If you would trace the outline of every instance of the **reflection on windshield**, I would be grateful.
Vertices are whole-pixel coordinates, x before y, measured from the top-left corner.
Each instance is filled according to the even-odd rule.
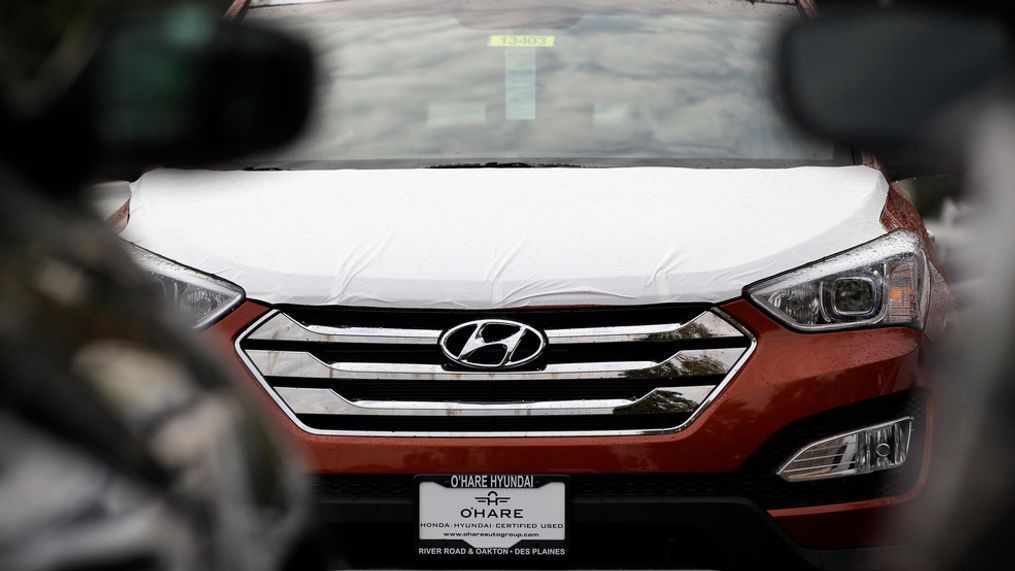
[[[785,124],[769,96],[768,46],[783,20],[769,17],[775,6],[757,6],[763,17],[741,8],[734,14],[676,9],[664,14],[631,12],[585,13],[570,27],[546,29],[468,28],[452,14],[390,14],[362,17],[320,7],[309,15],[305,8],[291,24],[315,43],[320,53],[321,94],[312,129],[301,143],[268,162],[391,159],[428,159],[433,163],[464,162],[477,157],[505,159],[608,157],[612,158],[759,159],[792,160],[821,164],[832,160],[833,146],[802,139]],[[287,17],[287,7],[253,10],[252,17]],[[793,15],[796,8],[780,6],[778,13]]]

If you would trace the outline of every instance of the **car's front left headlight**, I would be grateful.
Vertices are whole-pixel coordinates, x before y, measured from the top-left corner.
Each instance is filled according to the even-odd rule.
[[[245,297],[245,291],[237,285],[175,262],[127,242],[127,248],[147,276],[158,285],[167,303],[176,308],[193,328],[203,328],[213,323],[237,306]]]
[[[744,292],[755,303],[791,328],[808,331],[884,326],[904,326],[922,328],[929,294],[928,263],[921,238],[912,232],[899,230],[847,251],[747,287]]]

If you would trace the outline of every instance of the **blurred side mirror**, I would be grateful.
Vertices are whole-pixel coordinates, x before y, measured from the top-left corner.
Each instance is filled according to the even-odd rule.
[[[312,55],[306,44],[274,31],[223,20],[202,10],[179,9],[160,14],[126,19],[111,27],[84,76],[84,112],[91,124],[90,134],[101,162],[121,167],[153,165],[188,167],[226,160],[284,143],[299,133],[309,110],[313,84]]]
[[[903,144],[920,135],[933,118],[963,97],[986,87],[1002,76],[1009,53],[1009,38],[1001,23],[980,17],[897,10],[883,10],[817,18],[791,27],[783,37],[779,55],[782,90],[790,111],[803,127],[819,135],[852,144],[881,148]]]
[[[924,219],[937,219],[941,217],[944,207],[948,200],[956,200],[960,194],[961,186],[958,177],[950,175],[937,175],[908,178],[897,181],[898,186],[910,199]]]

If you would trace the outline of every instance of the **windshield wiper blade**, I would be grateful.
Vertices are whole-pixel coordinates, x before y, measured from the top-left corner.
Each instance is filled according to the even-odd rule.
[[[584,165],[569,163],[547,162],[529,162],[515,161],[507,162],[491,161],[493,162],[475,163],[452,163],[429,165],[426,168],[584,168]]]

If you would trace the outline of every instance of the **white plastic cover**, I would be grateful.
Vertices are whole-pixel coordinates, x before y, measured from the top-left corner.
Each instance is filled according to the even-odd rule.
[[[158,170],[147,173],[133,185],[130,222],[122,237],[149,250],[243,286],[249,298],[274,303],[384,307],[470,309],[599,304],[624,305],[693,301],[719,302],[740,296],[745,285],[866,242],[886,232],[879,221],[889,188],[881,172],[862,166],[777,169],[593,168],[522,168],[294,171],[271,172]]]

